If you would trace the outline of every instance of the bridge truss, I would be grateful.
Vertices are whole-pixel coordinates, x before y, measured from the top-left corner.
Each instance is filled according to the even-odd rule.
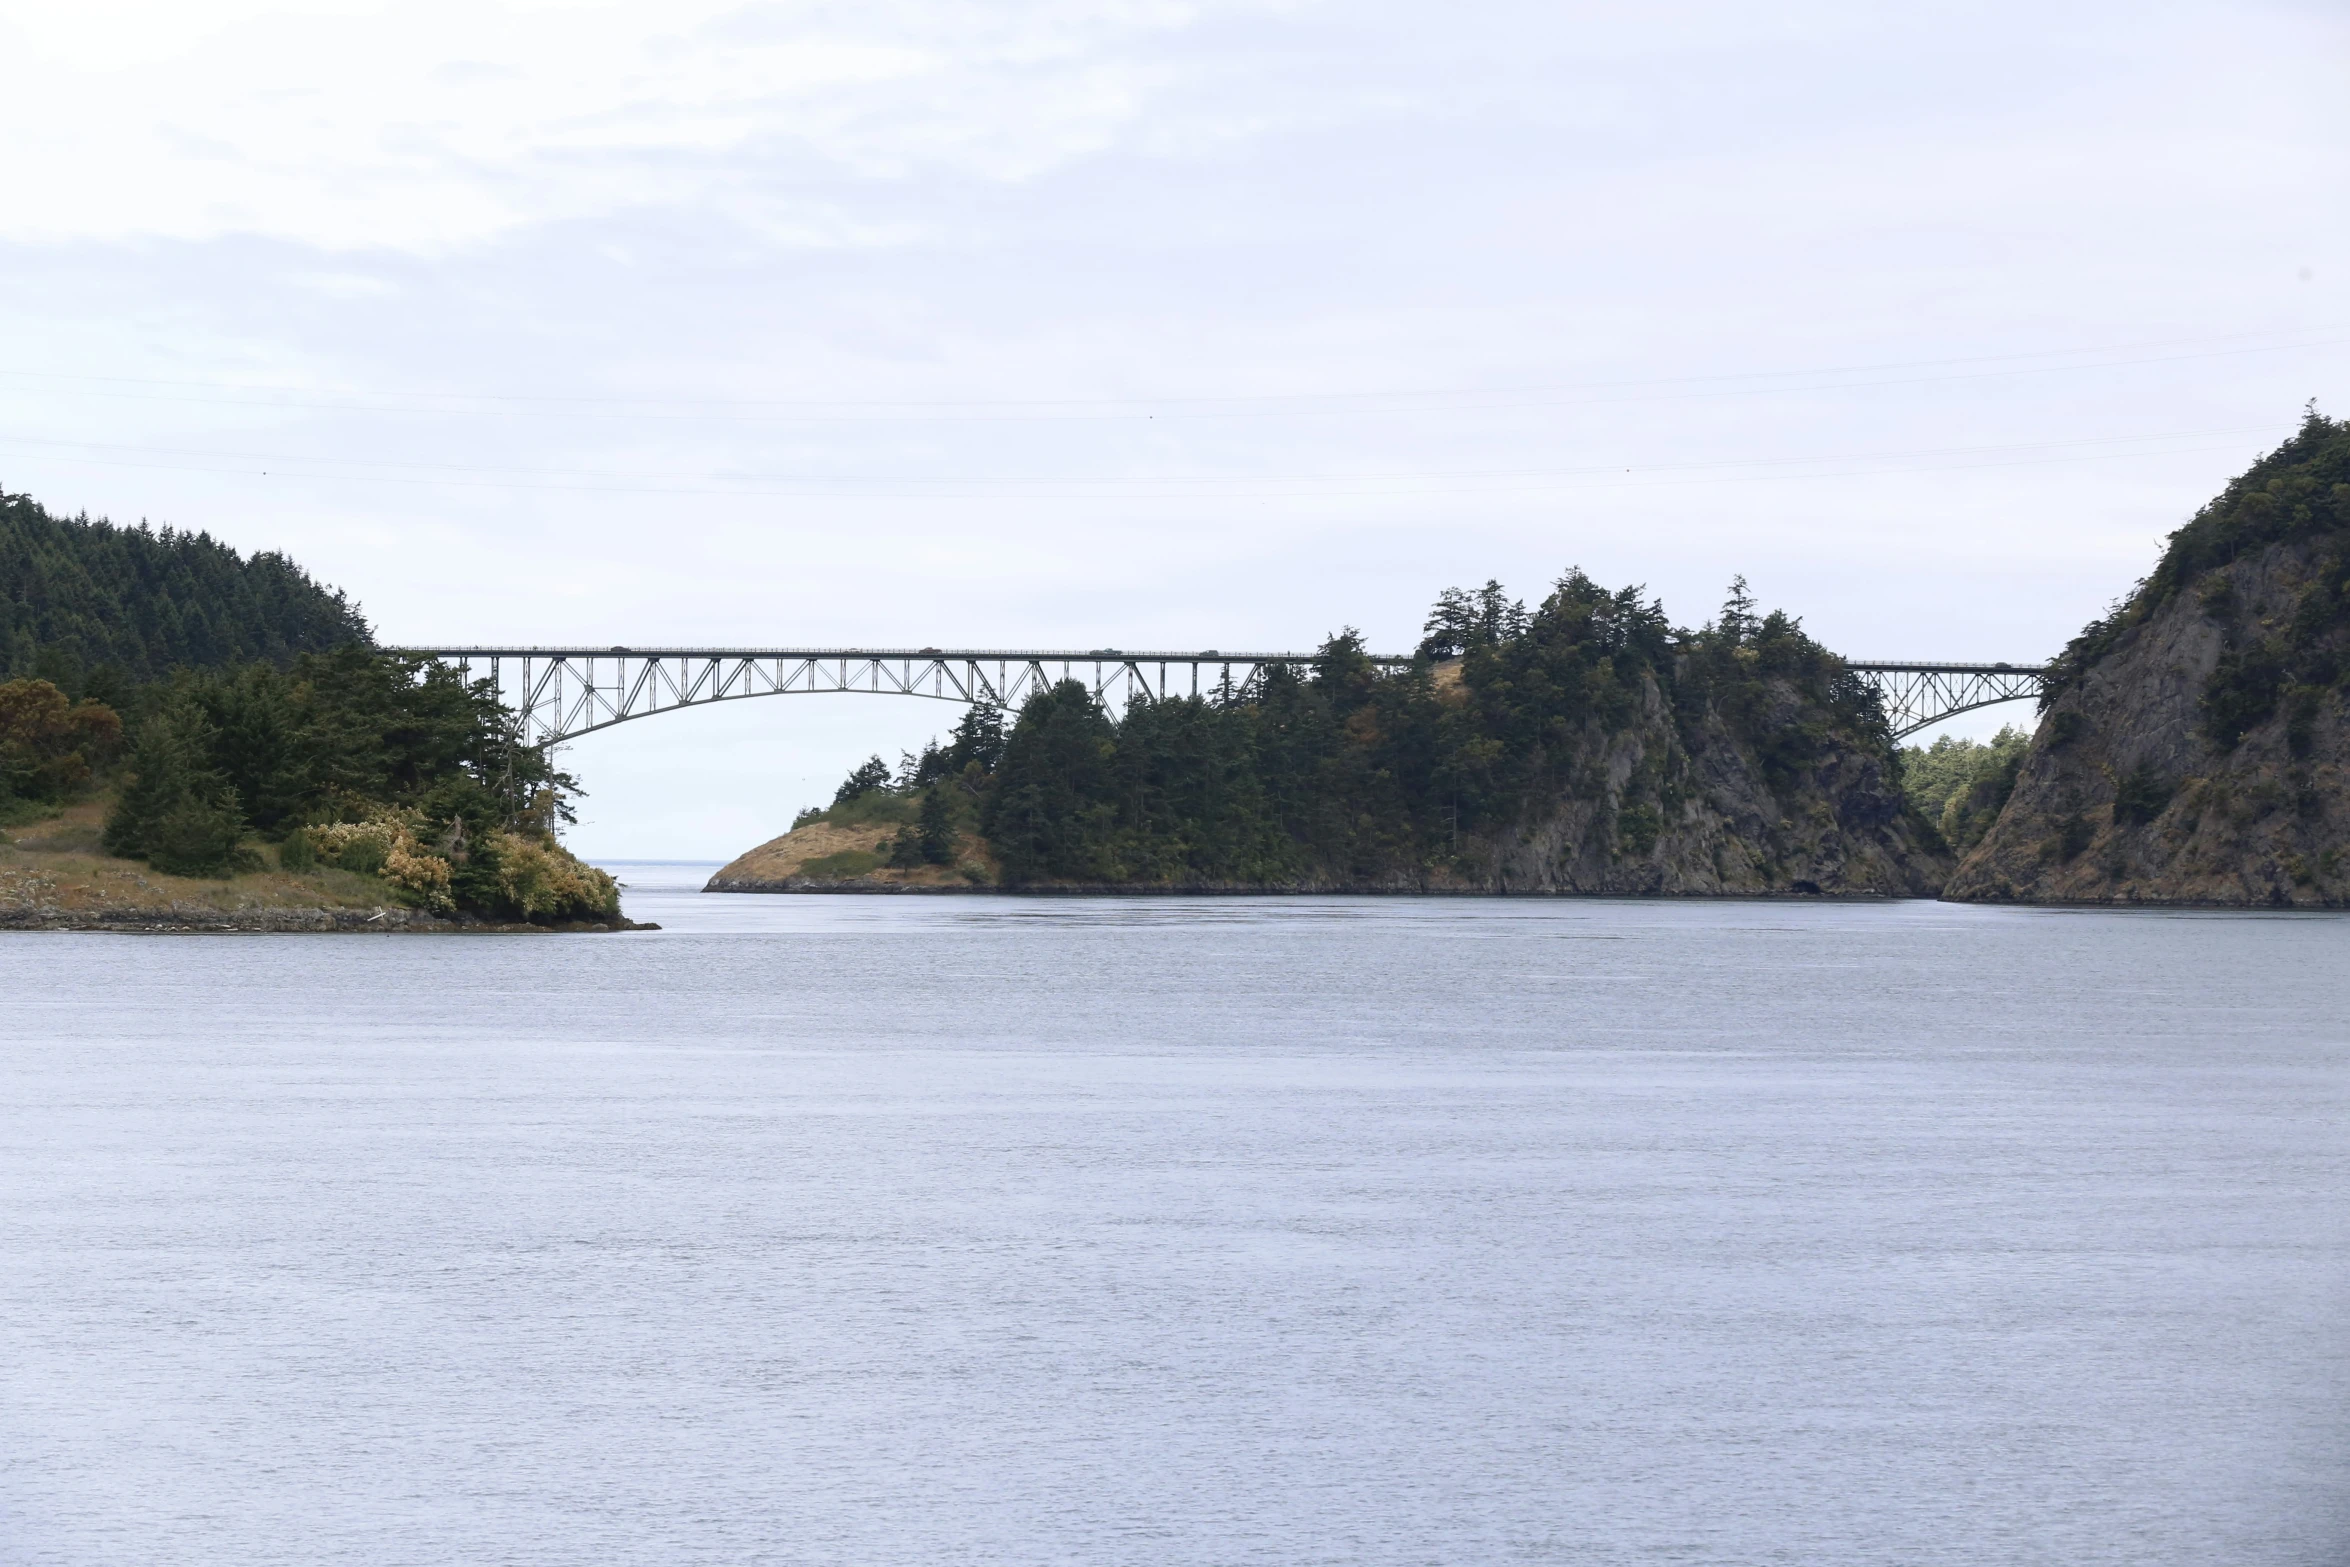
[[[1903,738],[1960,713],[2006,702],[2039,698],[2048,672],[2043,666],[2027,665],[1853,660],[1847,666],[1876,688],[1896,738]]]
[[[451,664],[470,678],[487,678],[523,723],[526,744],[557,743],[619,723],[689,706],[764,696],[842,692],[922,697],[963,704],[984,702],[1014,711],[1032,695],[1064,679],[1078,679],[1104,702],[1121,706],[1130,696],[1245,695],[1272,665],[1306,666],[1311,654],[1095,650],[709,649],[417,647],[394,650]],[[1375,665],[1408,667],[1410,656],[1374,656]]]
[[[449,664],[468,678],[486,678],[521,721],[525,744],[552,745],[626,721],[722,701],[795,694],[856,693],[921,697],[962,704],[985,702],[1014,711],[1030,696],[1063,679],[1077,679],[1107,704],[1119,705],[1132,696],[1246,695],[1272,666],[1306,667],[1312,654],[1202,651],[1047,650],[411,647],[392,650]],[[2038,696],[2044,671],[2032,666],[1856,661],[1849,666],[1877,688],[1898,737],[1972,708]],[[1415,662],[1410,655],[1369,655],[1373,665],[1400,669]]]

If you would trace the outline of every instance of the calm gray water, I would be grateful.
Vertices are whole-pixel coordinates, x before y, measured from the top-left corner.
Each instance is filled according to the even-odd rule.
[[[685,892],[708,868],[632,867],[632,910],[664,933],[570,938],[0,936],[0,1560],[36,1564],[1769,1563],[2331,1564],[2350,1558],[2350,922],[2329,918],[1650,902],[713,898]]]

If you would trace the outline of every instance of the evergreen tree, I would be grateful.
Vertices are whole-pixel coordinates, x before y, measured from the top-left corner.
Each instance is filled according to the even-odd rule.
[[[836,793],[833,804],[838,805],[847,803],[864,794],[891,789],[893,782],[892,772],[877,754],[850,772]]]
[[[284,556],[265,552],[247,557],[204,534],[55,516],[25,495],[0,496],[0,678],[39,676],[77,697],[89,672],[108,665],[128,680],[156,681],[176,667],[222,667],[257,660],[283,665],[299,653],[370,641],[366,622],[342,594],[322,588]]]
[[[916,842],[921,861],[931,864],[948,864],[954,857],[955,834],[945,797],[937,787],[924,791],[919,811]]]
[[[1637,586],[1611,591],[1570,570],[1531,611],[1492,582],[1477,590],[1447,590],[1432,610],[1418,661],[1400,671],[1373,664],[1357,632],[1340,632],[1301,667],[1268,666],[1245,692],[1226,687],[1207,698],[1137,698],[1114,721],[1082,684],[1067,681],[1033,695],[1003,739],[998,764],[980,779],[979,824],[1011,885],[1040,880],[1250,885],[1309,879],[1404,882],[1446,867],[1474,871],[1480,842],[1594,789],[1592,765],[1630,727],[1663,725],[1631,777],[1607,782],[1615,853],[1647,855],[1700,787],[1692,757],[1726,727],[1776,791],[1801,785],[1831,753],[1876,756],[1891,779],[1900,769],[1876,695],[1784,613],[1761,614],[1741,580],[1714,623],[1679,631]],[[931,748],[914,771],[927,782],[956,777],[952,759],[987,720],[974,716],[950,748]]]
[[[194,876],[226,873],[250,859],[239,848],[244,826],[235,791],[210,761],[214,731],[199,709],[185,702],[151,716],[142,724],[130,762],[130,774],[104,827],[103,842],[109,853],[146,860],[165,873]]]
[[[1079,681],[1065,680],[1034,695],[1023,708],[983,807],[982,830],[996,850],[1010,884],[1045,878],[1084,880],[1107,878],[1115,873],[1104,841],[1114,818],[1109,760],[1116,747],[1112,726],[1091,692]]]

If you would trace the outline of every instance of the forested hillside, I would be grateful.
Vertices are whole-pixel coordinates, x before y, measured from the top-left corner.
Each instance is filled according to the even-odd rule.
[[[2107,616],[2089,625],[2055,662],[2044,715],[1996,823],[1953,876],[1947,895],[1964,900],[2350,905],[2350,424],[2311,412],[2293,437],[2254,464],[2172,535],[2154,571]]]
[[[72,859],[78,852],[139,861],[168,877],[214,881],[270,870],[285,878],[344,876],[343,894],[372,892],[434,915],[536,921],[614,919],[618,894],[610,877],[575,860],[554,837],[572,782],[526,745],[490,687],[428,662],[374,649],[358,610],[280,554],[241,555],[207,536],[56,518],[22,495],[0,499],[0,826],[31,826],[43,885],[110,874]]]
[[[0,678],[41,676],[75,693],[102,671],[101,692],[160,678],[176,667],[217,668],[259,659],[281,665],[297,654],[370,641],[366,621],[341,592],[326,590],[284,555],[265,552],[246,557],[205,534],[54,516],[28,496],[0,493]]]
[[[891,787],[927,806],[896,839],[865,851],[897,862],[977,865],[948,841],[950,820],[968,819],[1003,885],[1662,892],[1933,890],[1945,869],[1937,837],[1900,792],[1897,759],[1874,693],[1782,612],[1760,615],[1740,584],[1713,623],[1681,631],[1635,589],[1610,592],[1572,571],[1531,611],[1493,585],[1440,598],[1414,665],[1392,674],[1371,663],[1353,632],[1331,638],[1308,668],[1271,670],[1259,688],[1215,697],[1139,701],[1113,715],[1074,681],[1038,693],[1002,733],[981,716],[894,781],[870,767],[824,817],[838,817],[859,792]],[[748,869],[730,879],[746,888],[774,882]]]

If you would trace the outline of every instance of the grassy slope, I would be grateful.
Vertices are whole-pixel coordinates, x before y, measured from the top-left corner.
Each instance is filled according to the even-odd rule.
[[[274,869],[274,849],[262,848],[269,869],[222,879],[196,879],[166,875],[138,862],[109,857],[100,850],[99,836],[107,802],[95,799],[80,802],[45,820],[0,832],[0,912],[44,912],[70,918],[217,914],[228,915],[258,910],[343,909],[363,911],[400,906],[390,887],[376,878],[330,868],[298,876]]]
[[[379,878],[326,866],[297,874],[277,869],[277,846],[249,842],[266,862],[261,870],[223,878],[187,878],[163,874],[142,863],[104,855],[98,840],[108,801],[96,797],[39,820],[0,829],[0,927],[205,925],[253,929],[442,929],[451,924],[411,908],[398,890]]]
[[[896,870],[884,864],[890,837],[915,820],[915,801],[875,791],[834,807],[738,857],[712,877],[709,890],[762,890],[790,885],[802,888],[962,888],[995,886],[997,875],[991,854],[972,828],[967,808],[959,812],[955,863]]]

